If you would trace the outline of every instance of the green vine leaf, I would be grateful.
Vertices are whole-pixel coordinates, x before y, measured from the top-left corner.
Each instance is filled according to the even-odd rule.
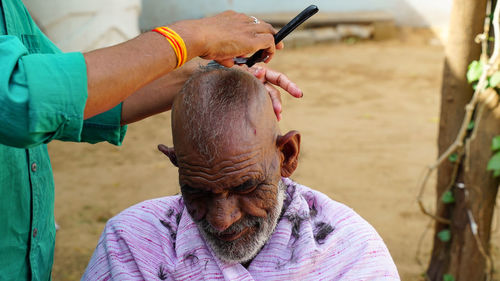
[[[493,174],[493,178],[494,176],[495,178],[500,176],[500,170],[495,170]]]
[[[458,154],[456,153],[451,154],[448,158],[448,160],[452,163],[453,163],[457,162],[458,158]]]
[[[475,81],[479,80],[483,70],[483,63],[475,60],[469,65],[467,75],[467,79],[469,83],[475,82]]]
[[[443,281],[455,281],[455,279],[453,275],[449,274],[444,274],[443,277]]]
[[[493,152],[494,151],[500,150],[500,134],[499,136],[495,136],[492,140],[492,144],[491,148]]]
[[[500,170],[500,152],[496,152],[489,161],[487,166],[487,170],[489,171],[493,171]]]
[[[491,87],[496,87],[499,83],[500,85],[500,71],[498,71],[494,73],[489,79],[490,88]]]
[[[437,234],[437,235],[440,240],[444,242],[446,242],[450,241],[451,237],[451,233],[450,230],[446,229],[441,231]]]
[[[470,121],[470,123],[468,125],[467,130],[472,130],[474,128],[475,124],[475,122],[474,121]]]
[[[449,190],[444,193],[443,194],[441,198],[442,202],[446,204],[454,203],[455,201],[455,199],[453,193]]]

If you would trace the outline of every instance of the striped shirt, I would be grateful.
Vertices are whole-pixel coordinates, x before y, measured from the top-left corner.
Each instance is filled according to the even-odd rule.
[[[364,220],[350,208],[329,198],[323,194],[284,178],[283,180],[287,187],[285,203],[285,210],[269,240],[247,267],[237,263],[231,264],[220,261],[204,240],[198,230],[197,226],[188,213],[179,195],[145,201],[127,209],[110,220],[104,230],[82,280],[357,280],[399,280],[397,269],[384,242],[371,225]]]

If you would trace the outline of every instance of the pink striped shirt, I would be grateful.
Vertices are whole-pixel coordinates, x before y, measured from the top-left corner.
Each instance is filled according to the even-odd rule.
[[[183,204],[181,196],[171,196],[142,202],[123,211],[108,222],[91,259],[82,280],[357,280],[399,280],[397,269],[384,242],[371,225],[348,207],[332,200],[325,195],[287,179],[282,179],[287,186],[285,205],[286,209],[270,239],[260,251],[247,268],[238,263],[230,264],[220,261],[206,244]]]

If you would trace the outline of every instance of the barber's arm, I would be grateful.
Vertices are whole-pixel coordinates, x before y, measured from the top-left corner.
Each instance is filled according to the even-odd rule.
[[[155,114],[170,110],[174,97],[180,90],[187,79],[198,69],[200,65],[206,65],[209,61],[200,59],[196,59],[189,62],[182,67],[163,76],[142,88],[125,100],[122,106],[122,115],[121,124],[123,125],[135,122]],[[296,84],[291,81],[286,75],[268,68],[261,64],[249,68],[245,66],[234,66],[250,72],[262,81],[268,91],[271,98],[274,110],[278,119],[281,120],[281,96],[280,91],[276,88],[277,86],[296,98],[300,98],[303,94]]]
[[[299,98],[303,96],[302,90],[284,74],[274,70],[268,68],[263,65],[259,65],[251,67],[247,70],[255,75],[259,80],[263,82],[271,98],[272,103],[274,111],[279,122],[281,119],[282,106],[281,103],[281,96],[280,91],[277,89],[280,88],[284,90],[294,97]]]
[[[51,53],[56,50],[28,50],[18,36],[0,35],[0,104],[2,108],[0,112],[0,143],[15,147],[26,148],[49,142],[53,139],[95,142],[106,140],[117,144],[121,142],[125,129],[120,127],[122,108],[121,102],[142,87],[172,71],[176,64],[177,57],[168,42],[162,35],[152,32],[147,32],[125,43],[84,54],[78,53]],[[266,23],[254,24],[252,19],[245,15],[232,12],[225,12],[214,17],[204,19],[178,22],[169,26],[183,38],[187,47],[188,59],[199,56],[208,59],[214,59],[227,66],[231,66],[233,57],[243,55],[265,48],[271,56],[275,50],[272,27]],[[48,40],[37,28],[32,35],[33,39]],[[112,141],[102,128],[116,135]]]
[[[161,77],[140,89],[130,96],[122,103],[121,122],[122,125],[129,124],[159,113],[164,112],[171,109],[173,100],[182,87],[186,80],[198,69],[200,65],[204,65],[208,63],[208,60],[198,59],[193,59],[180,68]]]
[[[90,52],[85,54],[88,78],[88,97],[84,113],[85,119],[110,109],[143,87],[173,70],[177,64],[177,60],[174,50],[163,36],[154,32],[147,32],[133,39],[118,45]],[[186,44],[188,60],[198,56],[207,59],[215,60],[226,66],[233,66],[233,57],[249,54],[261,49],[266,49],[271,58],[275,51],[273,35],[275,32],[271,25],[264,23],[255,24],[251,18],[243,14],[228,11],[213,17],[196,20],[181,21],[167,26],[180,35]]]

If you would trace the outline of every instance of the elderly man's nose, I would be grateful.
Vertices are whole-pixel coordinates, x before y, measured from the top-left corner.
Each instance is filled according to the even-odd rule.
[[[225,230],[230,227],[233,223],[237,222],[242,216],[242,215],[239,209],[237,199],[233,196],[229,196],[221,195],[214,199],[213,207],[209,209],[207,216],[207,221],[216,229],[221,232]]]

